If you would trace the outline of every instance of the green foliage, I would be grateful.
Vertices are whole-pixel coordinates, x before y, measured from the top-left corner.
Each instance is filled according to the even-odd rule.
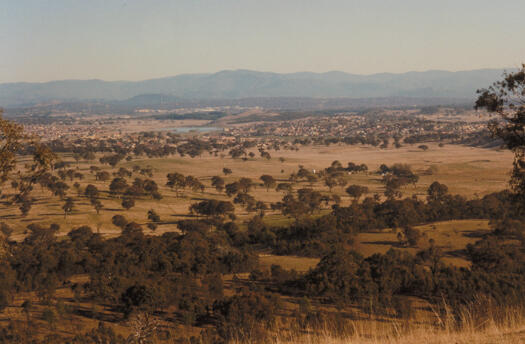
[[[429,202],[434,201],[441,201],[448,192],[448,188],[447,186],[436,181],[431,184],[427,190],[428,198]]]
[[[269,191],[270,188],[274,188],[276,184],[276,180],[270,175],[262,175],[260,178],[260,179],[263,183],[264,187]]]
[[[114,178],[110,184],[109,189],[110,193],[114,195],[121,194],[122,194],[127,190],[129,186],[124,178],[120,177],[116,177],[118,178]]]
[[[241,188],[239,183],[238,182],[234,182],[226,185],[225,189],[228,196],[229,197],[231,197],[236,194],[240,192]]]
[[[128,224],[128,220],[122,215],[114,215],[112,218],[112,224],[122,229]]]
[[[97,327],[86,333],[77,335],[72,339],[71,344],[88,344],[103,343],[120,344],[124,344],[128,342],[120,335],[116,334],[114,330],[103,322],[99,322],[98,327]]]
[[[121,295],[120,300],[124,314],[128,316],[134,311],[148,311],[153,309],[155,305],[155,298],[150,288],[143,285],[133,285],[125,290]]]
[[[74,207],[74,202],[72,198],[71,197],[67,197],[69,198],[66,198],[65,202],[62,208],[64,210],[64,214],[65,216],[73,211]]]
[[[56,312],[52,309],[51,308],[47,308],[43,311],[42,315],[42,319],[46,322],[47,322],[50,328],[55,328],[57,320],[57,316]]]
[[[524,63],[518,71],[511,73],[507,73],[503,76],[503,80],[495,82],[493,85],[486,89],[478,90],[479,98],[476,100],[475,109],[485,109],[490,112],[495,113],[499,116],[499,120],[494,120],[490,123],[489,128],[494,135],[502,140],[507,148],[513,151],[515,155],[513,172],[511,177],[510,184],[515,193],[521,200],[523,206],[525,198],[525,65]]]
[[[231,202],[215,200],[211,200],[207,200],[194,204],[190,206],[190,212],[210,217],[213,217],[217,219],[222,218],[231,214],[233,214],[234,208]]]
[[[5,262],[0,262],[0,311],[4,310],[11,302],[14,295],[14,288],[16,281],[16,271],[12,269],[10,265]]]
[[[269,328],[274,324],[278,310],[281,306],[281,302],[278,296],[274,294],[242,293],[244,294],[233,296],[221,301],[216,302],[213,307],[214,312],[218,318],[217,332],[221,338],[228,340],[233,340],[244,341],[256,338],[261,339],[265,335],[265,330]]]
[[[121,204],[124,209],[128,210],[133,207],[135,206],[135,200],[133,198],[129,197],[124,197]]]
[[[368,193],[369,191],[368,187],[367,187],[354,184],[352,185],[351,185],[345,190],[348,195],[352,197],[356,200],[360,200],[358,199],[364,194]]]
[[[211,183],[213,187],[215,187],[218,192],[222,192],[224,188],[225,182],[223,178],[219,176],[213,176],[211,180]]]
[[[518,302],[525,294],[525,289],[522,284],[525,280],[522,274],[503,271],[496,273],[488,273],[482,270],[459,269],[445,266],[440,262],[430,272],[426,267],[423,262],[407,253],[403,253],[395,250],[390,250],[385,254],[375,254],[365,259],[355,252],[337,250],[322,258],[318,266],[297,282],[289,283],[292,288],[288,287],[288,292],[293,292],[294,288],[307,291],[308,296],[323,296],[335,302],[357,302],[362,304],[368,302],[376,307],[387,307],[392,305],[397,295],[412,295],[424,298],[432,302],[440,302],[444,300],[453,307],[473,301],[480,295],[485,295],[505,303],[512,302]]]

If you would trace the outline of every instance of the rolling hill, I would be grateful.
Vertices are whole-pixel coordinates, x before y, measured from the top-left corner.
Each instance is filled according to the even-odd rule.
[[[477,89],[488,86],[503,73],[503,69],[485,69],[458,72],[440,71],[412,72],[397,74],[385,73],[369,75],[359,75],[340,72],[315,73],[307,72],[284,74],[243,70],[226,71],[210,74],[186,74],[170,77],[140,81],[67,80],[41,83],[8,83],[0,84],[0,106],[8,107],[12,106],[33,105],[38,103],[56,101],[89,101],[93,100],[116,101],[123,100],[147,94],[162,94],[171,99],[235,99],[257,97],[361,98],[397,97],[454,98],[473,99]]]

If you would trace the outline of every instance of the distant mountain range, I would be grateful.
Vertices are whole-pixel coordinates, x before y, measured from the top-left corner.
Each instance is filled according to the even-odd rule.
[[[502,77],[503,69],[482,69],[478,70],[451,72],[441,71],[410,72],[398,74],[385,73],[369,75],[359,75],[340,72],[315,73],[307,72],[284,74],[243,70],[223,71],[211,74],[186,74],[170,77],[140,81],[65,80],[40,83],[8,83],[0,84],[0,106],[5,107],[25,106],[56,101],[120,101],[127,100],[137,103],[153,101],[162,102],[164,96],[169,103],[177,99],[235,99],[261,97],[350,98],[370,98],[393,97],[474,99],[476,89],[488,86]]]

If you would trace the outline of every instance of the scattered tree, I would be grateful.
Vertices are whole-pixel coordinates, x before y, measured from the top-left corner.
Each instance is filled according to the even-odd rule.
[[[133,198],[129,197],[124,197],[122,200],[122,207],[127,210],[128,210],[135,206],[135,200]]]
[[[368,187],[367,187],[354,184],[346,188],[346,190],[345,190],[348,195],[352,197],[357,201],[359,200],[362,195],[368,193],[369,191]]]
[[[66,218],[67,214],[71,213],[73,211],[74,207],[74,202],[72,198],[71,197],[67,197],[69,198],[66,198],[65,202],[62,208],[64,212],[64,218]]]
[[[270,188],[271,188],[275,187],[276,183],[276,180],[270,175],[262,175],[260,178],[260,179],[263,183],[264,187],[266,187],[267,191],[268,192]]]

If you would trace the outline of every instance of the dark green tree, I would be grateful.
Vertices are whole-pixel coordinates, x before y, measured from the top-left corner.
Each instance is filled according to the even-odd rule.
[[[260,179],[263,183],[264,187],[266,187],[267,191],[269,191],[269,189],[275,187],[276,183],[276,180],[270,175],[262,175],[260,178]]]
[[[491,113],[498,114],[498,119],[490,121],[489,128],[494,136],[500,138],[506,147],[514,152],[515,157],[513,165],[514,167],[510,182],[512,189],[523,206],[525,198],[525,64],[518,70],[512,73],[505,73],[502,80],[496,82],[487,89],[481,89],[477,91],[479,95],[475,105],[475,109],[485,109]]]
[[[71,213],[73,211],[74,207],[74,202],[72,198],[71,197],[67,197],[69,198],[66,198],[65,202],[62,208],[64,211],[64,218],[66,218],[67,214]]]
[[[122,200],[122,207],[128,210],[135,206],[135,200],[133,198],[129,197],[124,197]]]

